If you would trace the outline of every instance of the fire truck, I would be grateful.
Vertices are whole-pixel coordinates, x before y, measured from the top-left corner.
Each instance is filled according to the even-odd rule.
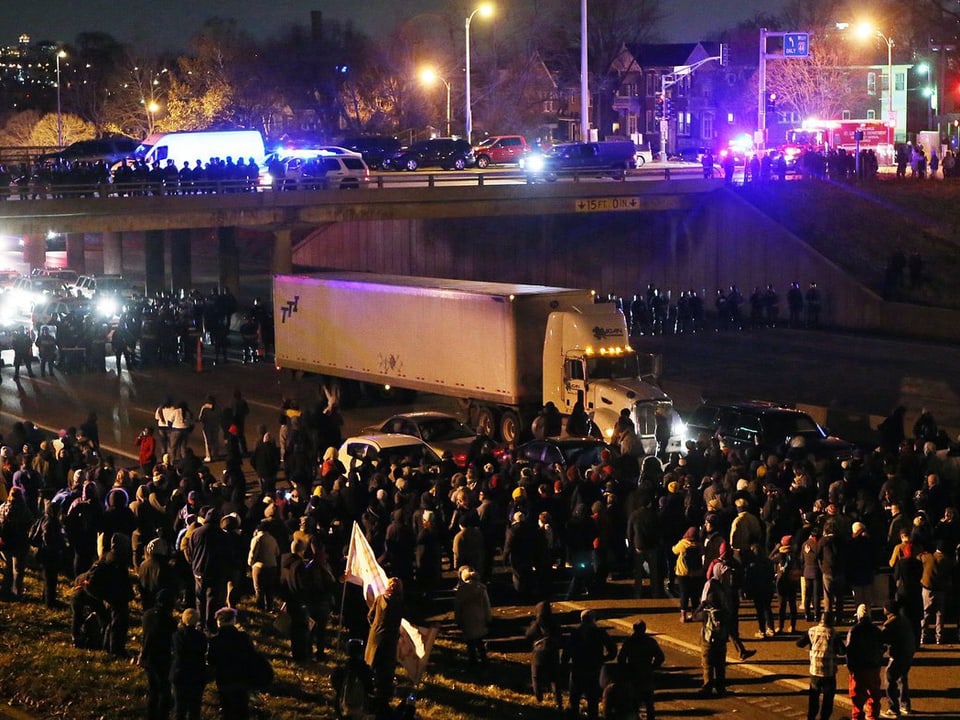
[[[788,130],[786,134],[786,142],[780,149],[786,161],[788,168],[794,169],[805,151],[824,152],[841,149],[853,154],[858,150],[857,131],[862,131],[859,142],[859,150],[873,150],[877,156],[879,165],[889,165],[894,163],[894,126],[882,120],[872,119],[850,119],[848,120],[812,120],[804,121],[801,127]]]

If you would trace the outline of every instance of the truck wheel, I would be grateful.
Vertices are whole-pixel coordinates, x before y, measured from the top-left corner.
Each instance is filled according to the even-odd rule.
[[[488,406],[480,406],[477,411],[475,426],[477,433],[484,435],[492,439],[496,439],[498,427],[498,421],[495,410]]]
[[[519,437],[522,431],[519,415],[515,411],[508,410],[502,413],[500,421],[500,433],[502,441],[506,443],[514,443]]]

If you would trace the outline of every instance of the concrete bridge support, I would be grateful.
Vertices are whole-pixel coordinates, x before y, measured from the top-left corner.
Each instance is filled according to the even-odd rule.
[[[274,245],[271,270],[275,274],[280,274],[291,273],[293,264],[292,259],[292,250],[291,229],[279,229],[274,231]]]
[[[236,227],[218,227],[217,232],[219,263],[219,283],[222,288],[226,288],[235,295],[239,294],[240,272],[239,252],[236,239]]]
[[[165,250],[164,245],[165,233],[161,230],[149,230],[145,232],[144,243],[145,278],[145,290],[149,297],[165,289]]]
[[[86,274],[85,243],[85,233],[68,233],[66,236],[66,259],[67,267],[75,271],[79,274]]]
[[[168,232],[170,252],[171,287],[173,293],[178,295],[182,291],[189,291],[192,287],[192,269],[191,250],[193,231],[186,229],[177,229]]]
[[[103,269],[104,274],[123,274],[123,233],[119,231],[106,231],[102,235]]]
[[[46,260],[46,237],[42,235],[32,235],[28,236],[23,236],[23,258],[30,271],[44,268]]]

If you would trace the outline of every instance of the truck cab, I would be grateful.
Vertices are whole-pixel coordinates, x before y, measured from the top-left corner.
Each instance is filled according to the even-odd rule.
[[[615,425],[623,409],[628,409],[646,453],[656,452],[656,430],[658,411],[672,423],[671,440],[667,451],[680,452],[683,434],[679,427],[673,428],[679,419],[668,396],[658,387],[640,377],[637,353],[630,345],[624,315],[614,305],[598,304],[574,311],[554,311],[548,316],[543,355],[543,400],[553,402],[563,415],[569,415],[578,401],[582,401],[586,411],[607,441],[612,440]]]

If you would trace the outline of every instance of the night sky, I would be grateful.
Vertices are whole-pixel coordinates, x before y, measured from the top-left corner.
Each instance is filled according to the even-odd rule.
[[[325,17],[352,20],[361,29],[373,35],[389,32],[399,21],[426,12],[440,12],[450,5],[447,0],[284,0],[273,2],[260,0],[125,0],[37,0],[22,2],[6,0],[0,4],[0,45],[13,45],[22,32],[34,39],[71,43],[79,32],[95,30],[106,32],[121,40],[141,45],[147,50],[182,49],[187,38],[210,16],[237,18],[256,37],[267,37],[292,24],[308,24],[310,10],[321,10]],[[663,41],[690,42],[705,38],[760,11],[775,12],[786,0],[662,0],[662,7],[671,14],[659,27]],[[505,0],[498,0],[501,7],[510,4]]]

